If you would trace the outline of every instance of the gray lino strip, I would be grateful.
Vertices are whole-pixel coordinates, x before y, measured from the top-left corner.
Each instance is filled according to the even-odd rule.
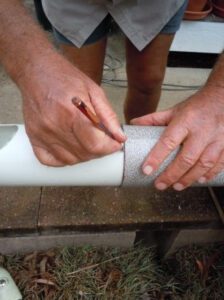
[[[148,186],[152,185],[154,181],[163,170],[173,161],[177,154],[179,150],[179,148],[171,153],[168,157],[162,164],[158,171],[154,172],[151,176],[147,176],[143,174],[142,169],[142,165],[149,152],[159,139],[165,127],[153,126],[134,126],[124,125],[123,127],[124,131],[128,138],[125,144],[124,151],[124,177],[122,185],[125,186]],[[204,184],[194,184],[194,186],[224,186],[224,171],[217,176],[212,180]]]

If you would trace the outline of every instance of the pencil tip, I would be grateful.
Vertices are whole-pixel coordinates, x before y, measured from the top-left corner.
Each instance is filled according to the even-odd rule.
[[[80,98],[76,97],[73,97],[71,101],[72,101],[72,102],[75,106],[79,106],[82,102]]]

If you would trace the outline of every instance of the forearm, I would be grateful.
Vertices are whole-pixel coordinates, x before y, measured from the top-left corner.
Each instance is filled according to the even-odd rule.
[[[224,89],[224,51],[220,56],[217,63],[216,64],[207,81],[206,86],[207,87],[208,87],[215,88],[213,87],[220,89],[218,88]]]
[[[48,40],[45,34],[28,13],[20,0],[1,0],[0,3],[0,60],[3,65],[14,81],[18,84],[22,81],[23,77],[27,77],[31,68],[32,68],[34,64],[41,64],[41,60],[45,57],[50,57],[56,53],[51,44]]]

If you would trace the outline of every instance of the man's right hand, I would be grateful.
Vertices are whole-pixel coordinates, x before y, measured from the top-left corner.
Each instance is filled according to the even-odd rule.
[[[24,101],[23,106],[26,130],[33,148],[34,152],[41,163],[50,166],[57,166],[70,165],[95,158],[115,152],[122,148],[122,144],[125,140],[125,136],[120,127],[119,123],[115,114],[110,106],[102,89],[89,78],[73,66],[59,54],[55,53],[45,57],[42,57],[40,62],[34,62],[34,65],[27,67],[25,75],[21,76],[19,83],[23,96]],[[75,97],[79,97],[95,112],[109,132],[115,137],[113,139],[97,128],[73,105],[71,100]]]

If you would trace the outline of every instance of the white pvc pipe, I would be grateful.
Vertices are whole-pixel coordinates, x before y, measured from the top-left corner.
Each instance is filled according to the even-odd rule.
[[[104,157],[86,162],[77,164],[73,166],[60,167],[58,168],[45,166],[40,163],[35,156],[25,131],[24,125],[0,125],[0,186],[46,186],[50,185],[71,186],[120,186],[123,178],[124,164],[124,152],[120,151]]]

